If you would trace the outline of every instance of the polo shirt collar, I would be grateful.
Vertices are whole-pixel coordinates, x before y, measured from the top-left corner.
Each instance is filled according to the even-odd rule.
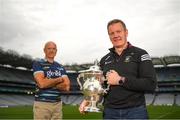
[[[132,47],[132,44],[129,42],[126,43],[128,44],[126,49],[123,50],[123,51]],[[108,51],[115,53],[116,53],[115,50],[115,48],[113,47],[108,49],[110,50]]]

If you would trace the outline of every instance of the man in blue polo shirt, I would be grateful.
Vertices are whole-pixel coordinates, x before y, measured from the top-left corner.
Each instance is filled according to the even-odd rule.
[[[62,104],[60,96],[60,92],[63,91],[69,91],[70,87],[70,81],[66,73],[66,71],[62,65],[55,61],[54,60],[54,56],[55,58],[57,52],[57,48],[55,43],[51,41],[50,41],[46,43],[44,47],[45,59],[38,60],[33,63],[33,72],[34,78],[36,82],[36,88],[34,106],[33,110],[34,114],[34,119],[44,119],[42,120],[49,119],[47,120],[54,119],[62,119]]]

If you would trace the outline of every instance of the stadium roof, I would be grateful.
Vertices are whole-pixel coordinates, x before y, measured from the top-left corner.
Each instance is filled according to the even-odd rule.
[[[180,64],[180,56],[165,56],[163,59],[166,65],[173,64]]]
[[[167,56],[163,57],[159,57],[161,58],[155,57],[157,58],[152,58],[152,61],[155,67],[159,67],[172,66],[180,66],[180,56]]]
[[[155,57],[157,58],[152,58],[152,61],[154,65],[163,65],[163,67],[165,63],[164,62],[161,58],[159,58]]]
[[[25,54],[23,55],[19,55],[16,51],[10,50],[4,51],[0,46],[0,64],[3,65],[10,65],[12,67],[16,67],[14,68],[20,67],[30,69],[32,69],[32,63],[34,59],[30,56]],[[180,66],[180,56],[167,56],[163,57],[152,57],[152,61],[155,67],[159,67],[174,66]],[[84,68],[90,68],[87,66],[91,66],[93,64],[86,64],[88,65],[84,64],[86,65],[75,65],[65,66],[69,69],[67,70],[73,70],[75,69],[73,68],[77,68],[75,70],[78,70],[78,71],[83,69]]]

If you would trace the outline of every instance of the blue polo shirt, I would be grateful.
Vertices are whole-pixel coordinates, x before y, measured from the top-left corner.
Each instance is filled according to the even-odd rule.
[[[68,75],[66,73],[66,71],[63,66],[59,64],[59,63],[55,61],[52,63],[49,62],[45,59],[39,59],[41,60],[34,61],[33,64],[33,75],[34,75],[39,72],[44,73],[45,77],[50,78],[56,78]],[[60,93],[61,91],[55,88],[56,87],[46,88],[42,89],[38,87],[37,83],[36,86],[35,97],[35,101],[52,102],[57,102],[61,100],[60,95]]]

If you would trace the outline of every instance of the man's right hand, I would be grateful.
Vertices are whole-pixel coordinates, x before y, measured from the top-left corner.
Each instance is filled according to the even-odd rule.
[[[65,77],[60,77],[60,78],[62,82],[60,82],[60,83],[56,85],[56,88],[62,91],[69,91],[70,89],[70,81],[68,77],[67,76]]]
[[[81,114],[85,114],[85,110],[84,112],[86,106],[89,104],[87,100],[83,100],[80,105],[79,107],[79,111]]]
[[[59,78],[55,78],[58,80],[58,84],[61,83],[65,82],[64,81],[62,77],[57,77]]]

